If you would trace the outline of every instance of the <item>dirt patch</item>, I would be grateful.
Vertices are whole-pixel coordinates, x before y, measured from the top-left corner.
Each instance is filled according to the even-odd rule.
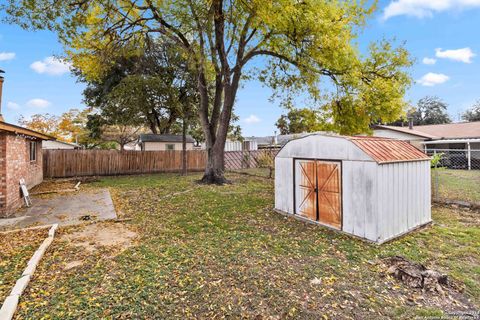
[[[477,210],[469,209],[465,209],[461,210],[457,210],[459,213],[459,222],[460,222],[468,226],[473,226],[480,227],[480,208],[477,212]]]
[[[109,247],[115,247],[119,252],[131,246],[137,234],[122,224],[118,223],[97,223],[86,226],[79,230],[69,234],[65,235],[65,239],[71,242],[73,246],[81,247],[90,252],[97,250],[100,246]]]
[[[467,201],[455,200],[445,200],[439,199],[441,200],[435,200],[434,203],[439,206],[443,206],[448,207],[454,209],[461,209],[475,212],[480,213],[480,202]]]
[[[480,209],[477,209],[465,207],[453,207],[449,205],[441,204],[434,204],[434,208],[441,212],[448,212],[448,215],[451,220],[457,221],[463,224],[468,227],[472,226],[473,227],[480,227]],[[440,225],[444,225],[441,222]],[[438,221],[435,222],[438,223]]]

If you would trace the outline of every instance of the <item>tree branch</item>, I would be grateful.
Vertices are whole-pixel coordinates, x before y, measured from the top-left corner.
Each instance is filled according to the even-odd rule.
[[[152,13],[154,18],[167,30],[168,30],[177,36],[186,49],[191,50],[191,45],[190,43],[184,34],[177,28],[170,24],[162,18],[156,7],[152,4],[151,0],[145,0]]]
[[[222,69],[223,77],[224,82],[230,82],[230,69],[225,49],[224,29],[225,27],[225,19],[223,11],[223,0],[214,0],[212,4],[213,8],[214,19],[215,41],[215,45],[219,58]]]

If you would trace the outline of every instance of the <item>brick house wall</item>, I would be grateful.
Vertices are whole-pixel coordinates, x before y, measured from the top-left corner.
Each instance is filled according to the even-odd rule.
[[[6,150],[7,148],[6,143],[7,137],[7,133],[0,133],[0,217],[5,216],[6,214],[6,206],[7,188],[6,179],[7,181],[6,170]]]
[[[5,132],[0,134],[0,170],[1,174],[0,187],[0,216],[7,216],[13,213],[18,208],[22,206],[23,200],[20,189],[19,182],[20,178],[24,178],[29,189],[43,181],[43,168],[42,145],[42,141],[37,139],[34,140],[21,136]],[[36,141],[36,160],[30,161],[30,141]]]

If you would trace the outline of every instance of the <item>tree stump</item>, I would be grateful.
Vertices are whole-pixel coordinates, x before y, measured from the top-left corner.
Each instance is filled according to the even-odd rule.
[[[434,270],[428,269],[423,265],[415,262],[410,261],[400,256],[385,258],[384,262],[388,266],[387,273],[406,284],[408,286],[414,288],[420,288],[428,291],[437,292],[444,295],[444,290],[442,289],[442,285],[446,286],[449,284],[447,275],[446,275]]]

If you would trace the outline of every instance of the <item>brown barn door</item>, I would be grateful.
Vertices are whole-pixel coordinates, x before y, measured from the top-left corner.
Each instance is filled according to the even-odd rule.
[[[317,174],[318,210],[319,221],[324,224],[340,229],[342,220],[341,211],[342,206],[341,203],[341,183],[340,164],[333,162],[326,162],[316,161]]]
[[[298,206],[297,207],[297,213],[300,215],[313,220],[316,220],[317,214],[317,207],[316,203],[317,198],[316,191],[316,166],[315,161],[307,160],[301,160],[297,162],[297,177],[299,178],[296,191],[297,193],[296,197]]]
[[[323,224],[339,229],[341,229],[342,216],[341,193],[341,167],[339,162],[334,162],[311,160],[296,160],[296,178],[295,199],[296,213],[309,219],[321,222]]]

